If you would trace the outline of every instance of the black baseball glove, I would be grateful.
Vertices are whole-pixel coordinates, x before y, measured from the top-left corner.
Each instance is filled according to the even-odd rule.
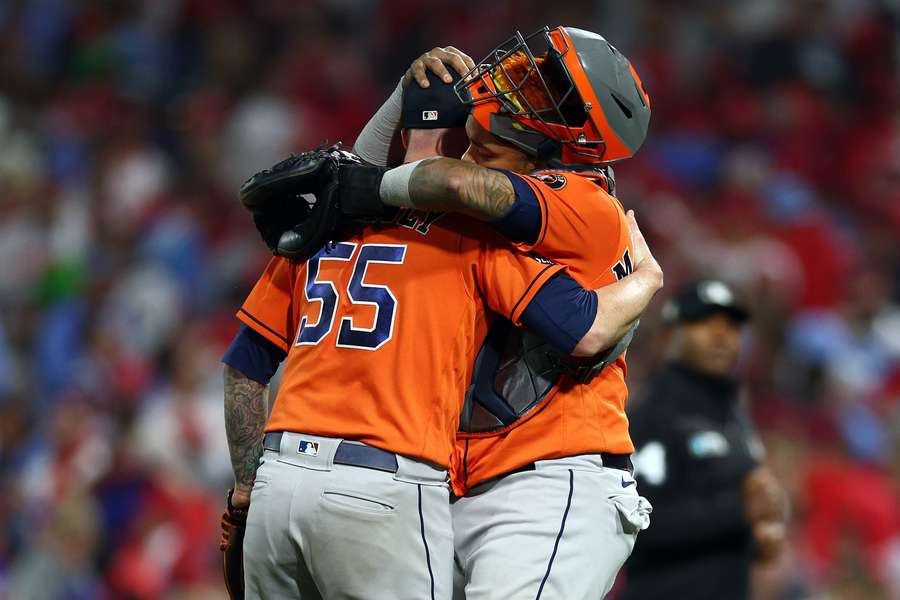
[[[270,168],[256,173],[241,186],[239,195],[242,203],[253,215],[254,222],[266,244],[275,255],[304,261],[333,238],[343,218],[380,218],[386,215],[388,210],[381,202],[377,193],[385,168],[364,165],[356,155],[342,150],[339,142],[327,149],[321,146],[311,151],[289,157]]]
[[[223,571],[226,588],[230,600],[243,600],[245,596],[244,589],[243,554],[243,543],[246,526],[247,510],[235,508],[231,502],[233,490],[228,491],[226,507],[221,519],[221,530],[220,550],[223,555]]]

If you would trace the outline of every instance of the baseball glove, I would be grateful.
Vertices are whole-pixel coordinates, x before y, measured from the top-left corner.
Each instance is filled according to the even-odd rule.
[[[243,543],[246,526],[247,510],[235,508],[232,504],[232,498],[233,490],[229,490],[227,497],[226,508],[221,520],[222,537],[220,543],[220,550],[223,555],[223,570],[226,588],[230,600],[244,600]]]
[[[305,260],[332,239],[344,217],[359,218],[379,218],[387,213],[376,192],[385,168],[363,165],[356,155],[342,150],[340,142],[326,149],[323,145],[311,151],[289,157],[270,168],[256,173],[241,186],[239,194],[243,206],[249,210],[263,239],[273,254],[297,260]]]

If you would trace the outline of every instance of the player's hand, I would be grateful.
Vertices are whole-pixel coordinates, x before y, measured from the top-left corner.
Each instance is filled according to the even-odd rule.
[[[250,495],[251,489],[244,485],[236,484],[231,495],[231,505],[237,509],[246,509],[250,504]]]
[[[746,521],[754,525],[758,522],[766,521],[781,523],[785,517],[785,494],[782,487],[769,468],[765,466],[759,466],[749,473],[743,483],[743,496]]]
[[[466,54],[452,46],[434,48],[415,59],[404,75],[402,82],[404,87],[414,80],[424,89],[430,86],[427,76],[427,71],[432,71],[446,83],[451,83],[453,79],[448,69],[449,66],[462,76],[470,72],[475,66],[474,61]]]
[[[663,287],[663,272],[659,264],[654,258],[644,237],[637,223],[634,211],[629,209],[626,214],[632,245],[634,252],[634,266],[635,272],[642,271],[658,280],[658,289]]]
[[[770,562],[778,559],[784,550],[786,538],[786,527],[784,523],[779,521],[768,521],[765,520],[754,523],[752,531],[758,557],[762,562]]]
[[[246,528],[247,512],[246,508],[240,508],[235,505],[235,490],[231,490],[227,496],[226,507],[221,519],[221,531],[220,550],[223,554],[223,574],[227,592],[230,600],[244,600],[243,555],[243,542]],[[249,506],[249,496],[246,501]]]

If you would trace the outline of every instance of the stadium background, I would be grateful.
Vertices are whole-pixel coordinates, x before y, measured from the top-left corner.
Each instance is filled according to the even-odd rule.
[[[898,2],[853,0],[624,2],[397,1],[186,0],[126,1],[0,1],[0,510],[0,598],[221,598],[216,526],[230,472],[222,422],[221,353],[238,325],[231,314],[266,262],[266,252],[236,201],[236,186],[253,171],[326,138],[350,142],[414,57],[434,45],[454,44],[477,59],[514,30],[566,23],[602,32],[633,60],[651,95],[654,109],[650,139],[638,156],[617,168],[621,200],[634,208],[667,275],[663,297],[697,274],[721,276],[742,288],[757,314],[744,362],[754,406],[771,458],[794,502],[789,554],[778,564],[756,574],[759,598],[900,598],[900,409],[900,134]],[[645,318],[629,361],[630,382],[638,394],[646,373],[661,361],[660,297]]]

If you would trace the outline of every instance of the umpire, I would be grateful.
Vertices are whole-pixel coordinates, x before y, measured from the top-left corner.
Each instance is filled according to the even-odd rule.
[[[739,393],[740,385],[734,374],[740,351],[742,327],[750,314],[738,303],[732,290],[722,281],[706,280],[689,284],[664,308],[663,317],[670,326],[669,362],[651,378],[649,393],[629,414],[635,447],[634,461],[641,491],[654,505],[653,523],[640,537],[626,567],[625,600],[673,599],[677,598],[738,600],[749,597],[750,567],[755,560],[772,560],[780,553],[784,536],[784,493],[767,467],[761,465],[763,450]]]

